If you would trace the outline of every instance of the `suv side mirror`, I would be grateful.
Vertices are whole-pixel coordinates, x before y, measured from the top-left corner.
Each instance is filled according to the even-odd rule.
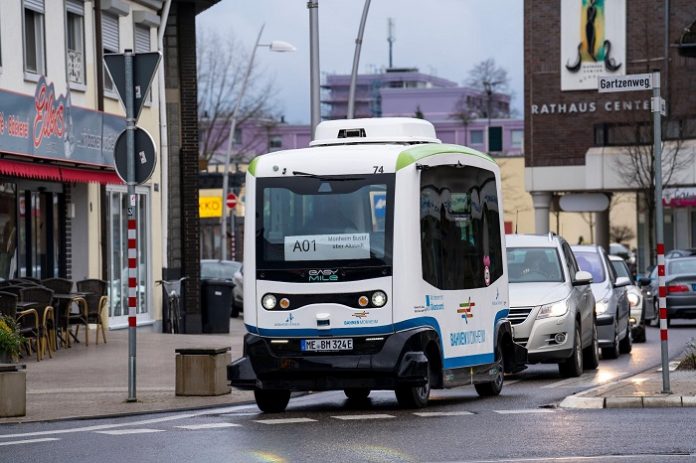
[[[624,287],[630,285],[631,283],[630,279],[627,277],[618,277],[615,282],[613,286],[616,288]]]
[[[590,272],[579,270],[575,275],[575,277],[572,284],[575,286],[584,285],[592,283],[592,275]]]

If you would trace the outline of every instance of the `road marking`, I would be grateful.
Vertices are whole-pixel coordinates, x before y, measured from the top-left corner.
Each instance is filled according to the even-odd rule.
[[[199,412],[171,415],[166,417],[136,421],[111,424],[99,425],[82,427],[63,429],[22,433],[0,435],[0,439],[18,438],[25,437],[63,434],[85,432],[90,432],[125,427],[166,422],[201,416],[218,414],[233,413],[242,410],[256,409],[256,405],[242,405],[238,406],[224,407],[213,409],[207,409]]]
[[[157,429],[137,428],[135,429],[126,429],[116,430],[100,431],[96,431],[100,434],[115,435],[121,435],[142,434],[162,432],[165,430]]]
[[[493,410],[493,412],[500,414],[520,414],[537,413],[541,414],[546,413],[554,413],[554,410],[548,409],[515,409],[513,410]]]
[[[452,416],[459,416],[474,415],[474,413],[466,411],[454,411],[450,412],[414,412],[413,414],[420,417],[431,417]]]
[[[332,418],[343,420],[358,420],[379,419],[384,419],[395,418],[395,416],[387,414],[368,414],[366,415],[346,415],[332,416]]]
[[[253,420],[258,423],[274,425],[275,424],[292,424],[297,423],[316,422],[317,420],[309,418],[288,418],[284,419],[273,419]]]
[[[521,381],[520,379],[516,379],[514,380],[508,380],[504,381],[504,384],[505,386],[509,386],[517,383]]]
[[[441,462],[439,463],[512,463],[535,462],[553,462],[557,461],[561,462],[572,461],[598,461],[602,462],[610,459],[615,460],[634,460],[641,457],[646,457],[672,460],[676,457],[681,457],[681,456],[693,458],[694,454],[680,453],[675,454],[649,454],[627,455],[609,455],[587,456],[542,457],[534,457],[510,459],[480,460],[476,460]]]
[[[14,445],[25,444],[40,443],[44,442],[57,441],[61,439],[55,438],[43,438],[41,439],[35,439],[25,440],[6,442],[0,442],[0,446],[5,446]]]
[[[242,424],[232,423],[209,423],[205,424],[189,425],[179,426],[175,426],[176,428],[190,430],[212,429],[223,428],[236,427],[240,427]]]

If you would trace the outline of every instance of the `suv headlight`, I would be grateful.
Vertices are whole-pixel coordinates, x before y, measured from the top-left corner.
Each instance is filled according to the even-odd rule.
[[[595,311],[597,315],[605,314],[604,313],[608,311],[609,305],[609,299],[603,299],[601,300],[596,302],[595,305]]]
[[[542,305],[536,318],[541,319],[552,317],[557,317],[565,315],[568,311],[568,303],[567,299],[553,303],[544,305]]]
[[[628,301],[631,308],[637,307],[640,301],[640,299],[639,295],[633,292],[628,292],[627,297]]]

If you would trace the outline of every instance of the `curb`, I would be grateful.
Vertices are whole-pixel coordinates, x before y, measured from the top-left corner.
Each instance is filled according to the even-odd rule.
[[[560,408],[573,409],[605,409],[648,408],[663,408],[696,407],[696,396],[663,395],[655,396],[629,396],[599,397],[587,397],[577,395],[566,397],[559,405]]]

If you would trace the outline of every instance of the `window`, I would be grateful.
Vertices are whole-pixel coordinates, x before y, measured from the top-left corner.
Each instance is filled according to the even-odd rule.
[[[502,127],[488,127],[488,152],[500,152],[503,150],[502,135]]]
[[[576,275],[579,270],[575,257],[569,245],[565,241],[562,245],[563,254],[564,254],[566,262],[568,266],[570,281],[574,281]]]
[[[273,135],[269,137],[269,149],[278,149],[282,148],[282,137],[278,135]]]
[[[68,78],[70,82],[80,84],[85,84],[85,64],[84,41],[84,3],[80,0],[66,0],[66,24],[67,46],[67,58]]]
[[[102,15],[102,33],[103,53],[106,54],[119,52],[119,17],[115,15],[104,12]],[[115,94],[116,90],[114,84],[104,66],[104,90],[108,93]]]
[[[146,53],[151,51],[150,32],[150,27],[136,24],[134,30],[134,49],[135,53]],[[149,105],[152,101],[152,95],[151,88],[148,88],[148,93],[145,98],[145,103]]]
[[[471,130],[470,135],[470,143],[473,145],[481,145],[484,143],[484,139],[483,132],[482,130]]]
[[[495,176],[491,171],[473,167],[438,166],[422,171],[421,180],[421,201],[420,212],[422,267],[423,279],[432,285],[443,290],[466,289],[483,287],[498,279],[503,274],[502,255],[503,250],[500,228],[499,206]]]
[[[510,283],[550,282],[563,282],[565,279],[562,271],[561,264],[556,247],[528,247],[526,248],[507,248],[507,253],[509,280]]]
[[[521,149],[523,145],[523,134],[524,134],[523,130],[511,130],[511,148],[516,149]]]
[[[44,0],[24,0],[24,14],[23,18],[24,22],[24,68],[25,72],[33,74],[42,75],[46,75],[46,64],[44,38]]]
[[[592,274],[593,283],[599,283],[605,281],[606,278],[603,264],[602,263],[602,257],[597,251],[576,251],[575,254],[577,262],[581,270],[586,271]]]

